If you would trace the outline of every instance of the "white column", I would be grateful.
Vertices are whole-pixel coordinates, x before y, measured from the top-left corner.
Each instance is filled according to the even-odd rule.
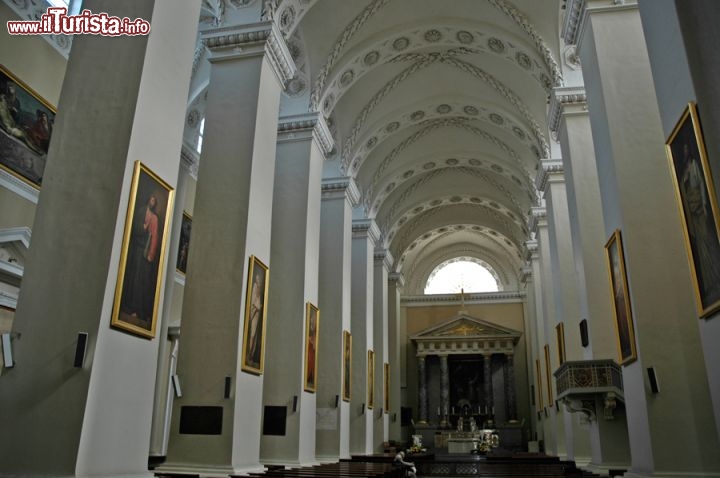
[[[211,72],[207,96],[204,141],[198,178],[182,317],[182,344],[178,359],[178,374],[181,380],[183,396],[175,401],[168,457],[163,470],[202,473],[232,473],[259,469],[261,422],[263,414],[263,375],[241,371],[249,257],[253,255],[269,267],[269,281],[274,280],[270,260],[271,227],[278,115],[280,96],[284,83],[293,75],[294,65],[277,26],[270,22],[245,25],[232,25],[204,32],[204,40],[210,52]],[[180,420],[183,408],[190,406],[220,406],[222,413],[222,428],[220,436],[180,433]],[[231,393],[225,398],[225,384],[229,377]],[[267,329],[273,328],[272,317],[268,315]],[[265,346],[265,357],[270,353]]]
[[[402,334],[400,328],[400,305],[401,291],[404,285],[404,276],[400,273],[393,273],[389,275],[388,288],[388,360],[390,364],[390,406],[389,413],[390,417],[389,432],[389,439],[399,441],[402,439],[401,432],[401,401],[402,397],[401,392],[401,346]]]
[[[583,358],[578,330],[580,318],[578,299],[577,277],[573,254],[567,252],[573,250],[566,188],[562,162],[558,160],[549,161],[543,160],[541,177],[542,181],[541,188],[545,193],[553,283],[551,287],[555,304],[555,317],[546,322],[546,338],[551,350],[552,372],[560,366],[557,328],[560,323],[564,325],[565,360],[579,360]],[[582,466],[590,462],[590,444],[586,426],[579,423],[580,415],[567,412],[564,407],[560,407],[558,419],[563,421],[567,457]]]
[[[621,229],[638,359],[623,366],[623,379],[632,462],[627,476],[689,476],[720,469],[719,443],[713,415],[688,263],[684,248],[680,218],[663,145],[665,138],[659,114],[653,80],[636,2],[630,1],[615,5],[592,0],[568,3],[568,11],[579,11],[579,22],[564,33],[567,40],[577,42],[584,75],[600,184],[606,238],[616,229]],[[661,385],[659,393],[653,394],[647,385],[646,370],[653,367]],[[681,429],[688,439],[676,442],[667,438]]]
[[[315,374],[315,362],[325,359],[318,354],[317,343],[311,344],[307,342],[307,303],[318,308],[318,281],[320,230],[321,174],[324,156],[332,149],[333,141],[321,114],[313,113],[281,118],[279,122],[272,215],[271,263],[273,267],[268,298],[268,326],[266,334],[266,370],[263,383],[263,406],[288,406],[285,435],[264,435],[261,439],[260,457],[263,464],[276,463],[304,465],[315,462],[316,392],[322,385]],[[318,332],[322,329],[324,316],[320,310]],[[307,367],[312,376],[306,377],[306,363],[309,359]]]
[[[353,339],[352,362],[352,395],[350,415],[350,452],[356,454],[373,454],[373,418],[381,405],[377,387],[375,391],[375,409],[369,409],[368,370],[368,350],[374,350],[373,290],[374,269],[374,247],[379,238],[379,230],[374,221],[366,219],[352,221],[353,238],[352,243],[352,275],[351,330]],[[377,349],[374,361],[378,361]]]
[[[2,468],[7,475],[84,476],[118,475],[150,476],[147,467],[159,338],[149,340],[110,327],[134,162],[140,160],[172,187],[176,187],[185,108],[200,1],[177,4],[170,0],[139,2],[86,1],[84,6],[93,12],[151,21],[152,35],[120,38],[78,34],[75,39],[62,88],[54,131],[40,197],[34,219],[32,245],[26,259],[22,287],[12,330],[21,336],[13,349],[16,367],[3,373],[0,400]],[[79,332],[89,334],[83,368],[73,368],[77,339]],[[159,296],[168,277],[161,268]],[[118,430],[122,430],[123,440],[117,441]],[[162,305],[158,306],[157,317],[162,317]]]
[[[320,338],[318,378],[322,385],[317,392],[318,425],[316,432],[316,455],[319,461],[336,461],[340,458],[349,458],[351,403],[343,400],[343,331],[351,332],[351,302],[352,208],[359,203],[359,192],[352,178],[330,178],[322,181],[322,195],[320,237],[319,303],[322,319]]]
[[[373,337],[375,352],[375,376],[376,408],[373,420],[374,433],[373,448],[375,452],[382,452],[382,443],[388,441],[389,427],[389,410],[385,409],[384,399],[385,393],[390,392],[385,390],[384,373],[384,364],[389,362],[388,319],[388,276],[393,264],[393,258],[389,250],[383,249],[376,249],[374,254],[373,303]]]
[[[610,291],[603,245],[606,240],[597,170],[585,92],[583,87],[563,87],[555,89],[551,97],[550,118],[551,127],[557,132],[562,151],[572,235],[572,247],[579,293],[580,317],[587,319],[589,344],[582,349],[582,358],[589,360],[596,359],[617,359],[617,352],[610,298]],[[588,423],[591,453],[589,468],[599,473],[606,472],[610,469],[628,469],[630,462],[630,457],[624,408],[618,407],[613,420],[598,419]],[[605,406],[599,399],[595,405],[599,411]],[[579,329],[573,326],[574,334]],[[566,339],[569,330],[566,326]]]
[[[178,178],[173,216],[172,231],[170,238],[168,259],[166,263],[165,272],[167,278],[163,300],[168,306],[163,308],[163,318],[158,330],[159,351],[158,355],[150,448],[150,456],[166,457],[169,437],[171,412],[174,397],[171,380],[172,369],[176,364],[179,337],[175,335],[180,324],[180,317],[171,305],[177,298],[182,296],[184,282],[180,283],[176,280],[176,268],[183,214],[187,196],[188,182],[193,180],[192,173],[197,167],[198,160],[197,153],[188,149],[183,145],[181,153],[181,163]],[[168,330],[171,326],[173,331],[172,337]]]

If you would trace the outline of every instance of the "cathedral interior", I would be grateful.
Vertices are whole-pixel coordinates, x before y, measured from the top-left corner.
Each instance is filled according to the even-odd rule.
[[[81,477],[224,476],[328,466],[339,476],[358,476],[350,460],[386,459],[362,469],[385,474],[399,449],[416,462],[419,476],[490,476],[484,466],[496,458],[503,476],[720,477],[720,206],[714,184],[720,184],[720,38],[716,28],[720,2],[710,0],[2,0],[0,9],[0,103],[0,477]],[[66,17],[148,26],[147,31],[10,34],[13,22],[43,22],[51,8],[65,8]],[[527,460],[571,464],[575,474],[531,474]],[[483,286],[472,285],[458,266],[484,274]]]

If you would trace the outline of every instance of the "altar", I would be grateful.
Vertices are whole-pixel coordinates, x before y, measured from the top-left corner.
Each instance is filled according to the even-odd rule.
[[[466,453],[470,453],[474,450],[477,450],[479,445],[482,440],[480,436],[476,435],[477,436],[463,437],[452,437],[448,438],[447,442],[448,454]]]

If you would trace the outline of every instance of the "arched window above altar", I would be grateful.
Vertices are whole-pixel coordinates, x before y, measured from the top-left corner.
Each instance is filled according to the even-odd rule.
[[[463,291],[467,293],[496,292],[500,290],[499,286],[500,282],[495,272],[490,265],[476,258],[470,257],[458,257],[443,262],[434,269],[429,276],[424,290],[424,294],[438,294],[459,293]]]

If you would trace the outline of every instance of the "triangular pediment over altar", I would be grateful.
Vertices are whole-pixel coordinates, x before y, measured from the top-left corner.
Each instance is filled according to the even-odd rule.
[[[514,347],[522,334],[516,330],[501,326],[466,314],[460,313],[442,323],[423,330],[409,337],[416,343],[419,355],[426,355],[438,353],[512,353]]]

